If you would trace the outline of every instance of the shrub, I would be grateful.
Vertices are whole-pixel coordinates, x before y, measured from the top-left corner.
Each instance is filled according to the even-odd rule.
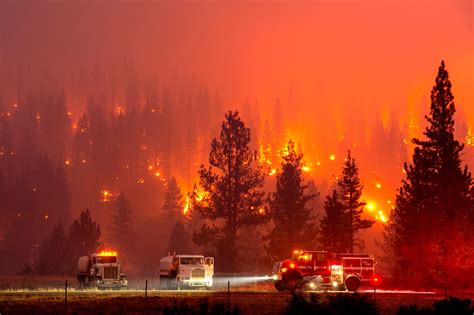
[[[288,306],[285,310],[285,314],[289,315],[296,314],[307,314],[330,315],[358,314],[363,315],[377,315],[378,313],[375,303],[370,296],[359,294],[346,294],[324,295],[310,294],[312,295],[307,296],[300,294],[294,294],[289,302]]]
[[[165,306],[163,309],[163,314],[166,315],[237,315],[241,313],[239,306],[231,305],[230,307],[224,302],[217,302],[210,304],[207,299],[204,299],[199,301],[197,305],[192,304],[188,304],[186,301],[182,301],[179,303],[175,300],[172,305]]]

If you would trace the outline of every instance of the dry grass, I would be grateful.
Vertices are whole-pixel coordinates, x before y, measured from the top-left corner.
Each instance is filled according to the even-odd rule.
[[[64,314],[64,277],[37,277],[25,279],[21,277],[1,277],[0,282],[0,314]],[[93,290],[81,291],[68,288],[68,314],[143,314],[144,308],[144,290],[107,291]],[[278,293],[267,284],[253,285],[239,288],[231,293],[231,303],[238,305],[244,314],[281,314],[286,306],[291,296],[285,293]],[[210,303],[218,301],[227,301],[227,293],[224,288],[211,291],[170,291],[148,290],[147,310],[158,315],[163,307],[183,300],[190,304],[196,304],[203,299],[208,299]],[[394,314],[400,305],[416,304],[429,307],[434,301],[444,298],[443,294],[382,293],[376,295],[377,306],[382,314]],[[474,293],[464,292],[450,295],[474,298]],[[75,279],[68,279],[68,283],[75,284]]]

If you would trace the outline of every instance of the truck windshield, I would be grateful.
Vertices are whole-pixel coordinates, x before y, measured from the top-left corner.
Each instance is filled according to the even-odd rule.
[[[97,263],[101,264],[116,263],[116,261],[117,261],[115,256],[101,256],[97,257]]]
[[[195,257],[181,257],[180,260],[180,264],[187,265],[198,265],[196,264],[202,265],[203,263],[203,258]]]

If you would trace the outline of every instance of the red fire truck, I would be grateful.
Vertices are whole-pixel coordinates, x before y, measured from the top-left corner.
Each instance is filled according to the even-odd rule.
[[[373,281],[374,277],[374,266],[375,264],[373,256],[366,254],[357,254],[335,253],[324,251],[317,251],[295,250],[290,259],[278,262],[274,266],[273,272],[274,286],[279,291],[293,291],[297,289],[326,290],[343,290],[356,291],[362,284]]]

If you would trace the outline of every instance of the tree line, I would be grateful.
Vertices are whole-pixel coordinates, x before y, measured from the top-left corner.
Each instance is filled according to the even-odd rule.
[[[237,111],[229,111],[221,125],[219,137],[212,139],[207,163],[202,165],[198,172],[199,179],[189,195],[183,195],[175,179],[167,180],[160,221],[170,236],[167,247],[169,251],[184,252],[198,248],[207,254],[216,255],[219,270],[235,272],[243,267],[242,260],[249,246],[259,252],[259,260],[267,265],[274,261],[287,258],[293,249],[301,248],[348,252],[362,251],[365,246],[359,233],[375,224],[363,214],[366,205],[362,197],[363,185],[360,180],[358,166],[352,152],[348,150],[340,175],[336,177],[324,204],[324,211],[321,217],[316,217],[310,203],[319,195],[312,182],[305,180],[302,171],[304,155],[291,139],[280,154],[281,164],[276,175],[275,188],[271,194],[264,189],[268,172],[258,160],[258,153],[252,149],[251,128],[247,127]],[[406,177],[398,191],[394,209],[384,231],[385,258],[398,278],[424,285],[437,285],[470,281],[464,274],[473,270],[474,238],[474,191],[472,178],[467,166],[463,166],[461,158],[463,146],[454,136],[454,116],[455,110],[449,77],[443,61],[440,67],[431,95],[430,113],[426,117],[428,125],[424,133],[425,139],[412,139],[415,146],[412,161],[405,164]],[[130,256],[133,252],[135,231],[131,206],[124,194],[115,195],[108,239]],[[63,244],[74,241],[73,226],[81,223],[81,219],[74,221],[68,236],[64,235],[64,229],[60,223],[41,246],[37,270],[48,270],[45,252],[57,250]],[[76,132],[75,141],[79,154],[74,163],[94,158],[84,149],[91,145],[82,135],[89,127],[85,115]],[[97,249],[101,244],[96,232],[95,248],[82,248],[82,253]],[[180,214],[184,208],[188,210],[185,215]],[[83,229],[85,239],[89,232]],[[97,134],[104,132],[96,129]]]

